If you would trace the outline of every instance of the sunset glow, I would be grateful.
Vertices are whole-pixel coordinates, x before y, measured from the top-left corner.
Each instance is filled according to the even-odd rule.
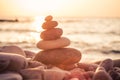
[[[20,10],[21,9],[25,9],[23,10],[28,11],[34,14],[37,13],[35,14],[46,13],[52,11],[56,11],[58,8],[59,10],[62,5],[59,5],[59,0],[51,0],[53,1],[49,0],[19,0],[19,2],[15,2],[18,4]],[[21,4],[22,4],[22,5],[21,6]]]
[[[0,17],[7,16],[43,16],[51,14],[51,15],[60,16],[71,16],[75,17],[73,16],[80,17],[120,17],[120,0],[0,0],[0,6],[1,4],[0,10],[1,14],[0,12]]]

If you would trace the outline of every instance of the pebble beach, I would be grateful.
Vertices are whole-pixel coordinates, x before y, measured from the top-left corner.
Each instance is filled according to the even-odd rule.
[[[82,28],[80,33],[79,32],[79,27],[75,26],[77,28],[64,28],[69,22],[69,25],[73,26],[73,25],[69,19],[62,22],[62,21],[56,19],[52,16],[46,16],[41,24],[41,32],[37,31],[37,35],[34,30],[30,30],[32,36],[34,33],[34,37],[25,38],[18,42],[21,39],[15,38],[8,38],[12,40],[7,41],[6,43],[3,35],[1,40],[0,55],[0,79],[3,80],[55,80],[120,80],[120,59],[119,36],[119,32],[115,31],[119,29],[111,29],[116,32],[116,36],[111,33],[108,35],[112,35],[106,38],[107,35],[102,33],[102,35],[96,35],[101,33],[100,32],[94,35],[95,31],[90,28],[89,28],[91,35],[90,33],[88,37],[88,32],[85,32],[84,28]],[[73,23],[78,24],[79,19],[75,19]],[[104,30],[103,28],[103,32],[108,34],[109,32],[111,30]],[[1,28],[1,31],[7,31],[6,30],[5,28]],[[68,31],[72,30],[73,35]],[[22,34],[23,33],[18,30],[20,34],[21,32],[20,38]],[[27,45],[24,40],[28,40]],[[99,28],[96,28],[96,32],[99,30]],[[66,22],[65,25],[61,23]],[[5,32],[1,33],[5,35]],[[40,36],[35,38],[35,34],[36,36]],[[34,45],[32,47],[28,47],[32,45]],[[117,22],[115,23],[119,26]],[[28,35],[27,32],[25,36]],[[100,37],[104,36],[102,39]],[[9,32],[11,30],[9,29],[8,29]],[[80,35],[76,35],[78,34],[82,34]],[[87,38],[91,38],[90,40]],[[87,25],[83,25],[86,26],[87,28]],[[104,23],[107,24],[109,23]],[[114,39],[112,40],[109,39]]]

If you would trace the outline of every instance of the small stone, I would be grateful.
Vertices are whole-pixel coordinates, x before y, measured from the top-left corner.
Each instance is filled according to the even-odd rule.
[[[61,64],[59,65],[55,65],[61,69],[66,70],[71,70],[77,67],[76,66],[75,64],[65,65]]]
[[[26,55],[22,48],[21,48],[17,46],[11,45],[13,46],[4,46],[0,48],[0,52],[4,52],[9,53],[18,54],[26,57]]]
[[[44,68],[42,67],[37,67],[35,68],[29,68],[20,70],[20,74],[23,76],[24,80],[31,80],[31,79],[35,80],[39,79],[37,80],[43,80],[42,77]]]
[[[114,61],[113,59],[114,67],[120,67],[120,59],[115,59]]]
[[[0,76],[0,80],[23,80],[22,76],[18,73],[14,72],[3,72],[5,73],[1,73]]]
[[[95,75],[94,75],[92,80],[112,80],[112,79],[108,74],[107,72],[101,70],[101,71],[96,72]]]
[[[49,50],[41,51],[38,53],[36,55],[33,60],[39,61],[45,64],[60,65],[60,64],[67,65],[74,64],[79,62],[81,58],[81,52],[75,49],[71,48],[56,48],[58,49],[53,49]]]
[[[23,69],[27,67],[28,65],[28,63],[25,57],[17,54],[12,54],[8,53],[0,52],[0,72],[9,70],[10,71],[20,71],[18,70]]]
[[[96,70],[92,80],[112,80],[111,76],[109,75],[103,67],[98,67]]]
[[[34,68],[39,66],[43,66],[47,68],[48,67],[43,64],[43,63],[36,61],[29,61],[28,63],[28,67],[26,68]]]
[[[0,59],[0,72],[4,71],[8,66],[10,62],[10,60],[6,59]]]
[[[42,25],[42,28],[45,29],[50,29],[55,27],[59,24],[58,23],[57,21],[46,21],[48,22],[44,22]]]
[[[50,21],[54,18],[50,15],[45,17],[45,21]]]
[[[46,40],[52,40],[60,38],[60,37],[63,33],[63,30],[59,28],[51,28],[53,29],[49,29],[42,32],[41,33],[40,35],[41,39]]]
[[[109,73],[113,80],[120,80],[120,68],[118,67],[114,67],[113,69],[109,71]]]
[[[66,79],[62,79],[65,80],[81,80],[78,78],[64,78]],[[82,79],[85,80],[87,79]]]
[[[94,71],[87,71],[87,72],[84,72],[84,75],[86,78],[91,78],[90,80],[92,80],[92,78],[95,72]],[[89,79],[88,80],[89,80]]]
[[[63,80],[87,80],[83,74],[84,72],[85,71],[79,68],[76,68],[70,71],[71,73],[71,74],[66,76]]]
[[[111,69],[113,68],[113,61],[110,59],[106,59],[102,61],[99,65],[99,66],[104,67],[107,72]]]
[[[58,68],[54,68],[52,69],[45,69],[44,71],[44,75],[43,73],[44,80],[63,80],[63,79],[66,75],[70,74],[70,72],[62,70]]]
[[[37,43],[37,47],[40,49],[46,50],[51,49],[53,49],[65,47],[70,45],[70,40],[68,38],[62,37],[61,38],[54,40],[42,40]]]
[[[113,67],[120,67],[120,59],[114,59],[112,60],[113,62]],[[103,61],[96,61],[98,62],[94,62],[95,64],[99,64]]]
[[[35,52],[30,51],[26,50],[24,50],[25,54],[26,54],[26,58],[33,58],[35,56]]]
[[[97,69],[98,65],[96,64],[84,63],[77,63],[77,67],[85,70],[86,71],[95,71]]]

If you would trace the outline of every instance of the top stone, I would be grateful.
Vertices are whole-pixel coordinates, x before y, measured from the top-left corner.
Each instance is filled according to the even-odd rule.
[[[45,17],[45,21],[50,21],[54,18],[50,15]]]

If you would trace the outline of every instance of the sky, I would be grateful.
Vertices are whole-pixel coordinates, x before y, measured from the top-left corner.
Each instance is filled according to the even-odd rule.
[[[0,0],[0,18],[3,17],[11,17],[28,16],[41,16],[50,15],[59,16],[76,17],[120,17],[120,0]]]

